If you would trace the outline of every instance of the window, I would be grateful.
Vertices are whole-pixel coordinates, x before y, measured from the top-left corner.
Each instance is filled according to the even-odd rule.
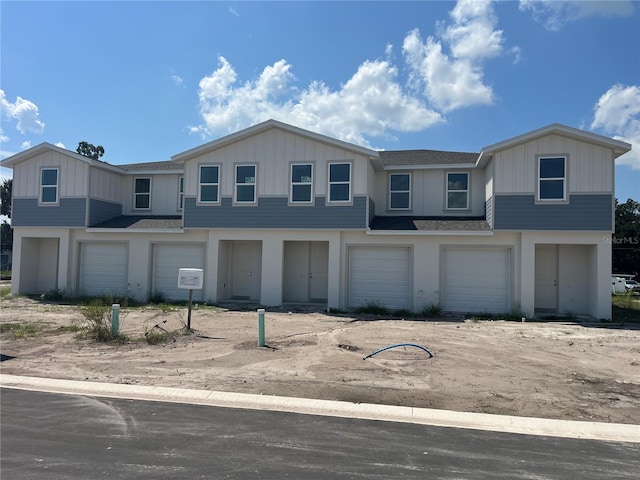
[[[411,175],[407,173],[408,174],[390,174],[389,179],[389,209],[407,210],[410,209],[410,197]]]
[[[40,195],[40,202],[48,204],[58,204],[58,168],[44,168],[41,170]]]
[[[134,181],[134,209],[150,209],[151,183],[151,178],[136,178]]]
[[[256,165],[236,165],[236,188],[235,203],[256,203]]]
[[[538,187],[538,200],[543,201],[561,201],[565,200],[566,180],[566,157],[545,157],[539,158],[538,173],[539,184]]]
[[[469,174],[465,172],[466,173],[447,173],[447,192],[446,209],[469,209]]]
[[[312,164],[291,164],[291,178],[290,201],[292,203],[312,203],[312,174],[313,168]]]
[[[183,209],[184,197],[184,177],[179,177],[178,184],[178,210],[182,210]]]
[[[351,202],[351,163],[333,163],[329,165],[329,202]]]
[[[219,165],[201,165],[199,168],[199,182],[198,201],[201,203],[219,203]]]

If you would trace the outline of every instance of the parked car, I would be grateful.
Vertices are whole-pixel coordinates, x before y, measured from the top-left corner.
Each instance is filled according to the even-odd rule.
[[[637,292],[640,293],[640,283],[634,280],[630,279],[626,279],[625,282],[625,287],[627,291]]]

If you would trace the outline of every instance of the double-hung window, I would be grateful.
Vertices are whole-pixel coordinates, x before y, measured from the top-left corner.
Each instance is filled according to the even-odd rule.
[[[180,176],[178,180],[178,210],[182,210],[183,209],[184,199],[184,177]]]
[[[559,157],[540,157],[538,160],[538,201],[562,201],[566,200],[566,156]]]
[[[409,210],[411,207],[410,196],[411,198],[411,174],[407,173],[400,174],[389,174],[389,210]]]
[[[351,201],[351,163],[329,163],[329,203],[335,203],[339,202],[344,203]]]
[[[58,168],[44,168],[41,170],[40,191],[40,203],[45,204],[58,204],[58,182],[59,172]]]
[[[453,210],[464,210],[469,208],[469,174],[466,172],[449,172],[447,175],[447,189],[446,208]]]
[[[313,164],[291,164],[291,171],[290,203],[312,203],[313,195]]]
[[[235,192],[235,203],[256,203],[256,165],[236,165]]]
[[[151,178],[136,178],[134,181],[134,209],[150,209],[151,201],[150,203],[151,191]]]
[[[219,177],[220,169],[219,165],[200,165],[199,170],[199,178],[198,201],[200,203],[219,203]]]

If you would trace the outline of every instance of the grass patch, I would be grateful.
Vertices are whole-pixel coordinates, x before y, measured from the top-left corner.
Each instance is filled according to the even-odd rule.
[[[42,334],[44,330],[43,324],[34,322],[19,323],[17,322],[11,322],[9,323],[4,323],[0,324],[0,333],[7,333],[11,334],[15,338],[23,338],[36,337]]]
[[[4,286],[0,287],[0,298],[4,298],[10,295],[11,295],[11,287],[9,286]]]
[[[612,297],[612,321],[618,323],[640,323],[640,296],[629,293],[614,295]]]
[[[389,311],[386,307],[382,306],[376,302],[370,302],[363,306],[358,307],[355,309],[355,313],[362,314],[384,315],[388,315]]]
[[[432,303],[425,305],[425,307],[417,315],[424,318],[430,318],[439,317],[442,311],[442,307],[439,304]]]

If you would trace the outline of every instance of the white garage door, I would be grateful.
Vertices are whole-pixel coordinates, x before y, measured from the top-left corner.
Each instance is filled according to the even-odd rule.
[[[411,282],[410,247],[367,247],[359,246],[349,248],[350,267],[349,274],[349,307],[365,306],[373,303],[391,309],[411,309]]]
[[[154,249],[153,276],[151,295],[158,293],[162,294],[165,300],[188,300],[189,290],[177,288],[178,276],[178,272],[180,268],[204,268],[205,249],[203,244],[155,244]],[[193,290],[193,300],[203,301],[203,290]]]
[[[451,248],[444,251],[443,285],[443,310],[452,312],[469,313],[503,313],[510,310],[510,250],[505,248],[474,248],[465,249]]]
[[[123,296],[127,294],[128,250],[127,243],[107,242],[82,242],[80,247],[79,289],[80,295],[91,296],[103,296],[110,295]]]

